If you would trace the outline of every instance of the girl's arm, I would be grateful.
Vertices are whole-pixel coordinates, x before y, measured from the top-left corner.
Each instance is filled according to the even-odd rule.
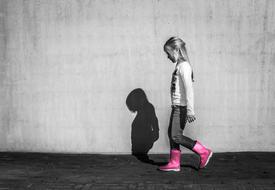
[[[190,63],[182,63],[179,68],[180,74],[182,79],[186,94],[187,106],[187,115],[195,115],[194,110],[194,97],[193,84],[191,74],[192,76],[192,70],[190,65],[188,64]]]

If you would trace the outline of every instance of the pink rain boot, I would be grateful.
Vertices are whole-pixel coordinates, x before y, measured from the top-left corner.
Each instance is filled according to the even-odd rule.
[[[194,147],[193,146],[193,151],[198,154],[200,155],[200,168],[204,168],[206,166],[210,159],[213,153],[212,151],[204,146],[198,141],[196,141],[196,143]]]
[[[170,149],[170,159],[168,164],[163,166],[161,166],[160,165],[159,170],[166,171],[180,171],[180,165],[181,151],[176,149],[172,149],[171,151]]]

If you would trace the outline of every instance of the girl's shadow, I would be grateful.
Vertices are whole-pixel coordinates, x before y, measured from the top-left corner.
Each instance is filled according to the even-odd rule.
[[[156,116],[154,107],[148,100],[145,93],[141,88],[137,88],[130,92],[126,100],[126,104],[128,108],[131,112],[137,112],[136,116],[132,123],[131,128],[132,155],[133,155],[139,160],[143,162],[153,164],[157,164],[153,160],[149,159],[148,152],[153,146],[154,142],[158,140],[159,136],[159,129],[158,120]]]

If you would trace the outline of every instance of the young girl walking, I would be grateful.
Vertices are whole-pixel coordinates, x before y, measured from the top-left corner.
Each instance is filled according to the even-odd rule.
[[[172,62],[176,64],[175,69],[172,75],[171,88],[171,95],[172,107],[169,125],[168,130],[168,134],[170,146],[170,159],[168,164],[159,167],[160,170],[165,171],[180,171],[180,164],[181,154],[180,145],[181,145],[191,150],[200,156],[200,164],[199,168],[204,168],[207,164],[213,153],[210,149],[207,148],[203,145],[197,140],[193,140],[188,137],[183,135],[183,131],[185,127],[187,121],[192,122],[196,119],[194,111],[194,101],[193,84],[192,86],[193,78],[193,73],[187,53],[184,41],[177,37],[172,37],[168,39],[164,46],[164,50],[168,57]]]

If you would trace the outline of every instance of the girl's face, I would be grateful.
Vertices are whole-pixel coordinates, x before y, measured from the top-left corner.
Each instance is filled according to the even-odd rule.
[[[177,51],[170,49],[172,48],[166,47],[165,50],[166,53],[168,58],[169,59],[174,63],[176,63],[178,59],[179,55]]]

